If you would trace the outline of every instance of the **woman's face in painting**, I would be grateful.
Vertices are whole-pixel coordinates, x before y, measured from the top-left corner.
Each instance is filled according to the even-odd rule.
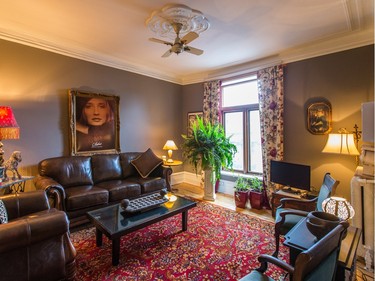
[[[84,113],[86,117],[87,121],[88,124],[92,126],[100,126],[107,122],[107,121],[109,114],[109,106],[108,102],[104,99],[98,98],[91,98],[86,104],[84,108]]]

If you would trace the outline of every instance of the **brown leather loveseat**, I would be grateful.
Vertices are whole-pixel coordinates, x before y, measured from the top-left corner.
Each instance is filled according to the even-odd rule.
[[[75,261],[76,251],[69,238],[69,222],[65,213],[54,208],[50,208],[47,196],[44,191],[33,191],[18,194],[2,195],[0,199],[5,207],[5,212],[8,222],[0,224],[0,280],[5,281],[11,281],[16,280],[20,281],[59,280],[73,280],[76,272],[76,265]],[[2,212],[2,219],[4,219],[4,213]]]
[[[89,156],[73,156],[49,158],[41,161],[38,166],[39,171],[39,175],[34,179],[34,183],[37,189],[41,189],[46,191],[52,200],[55,207],[66,212],[70,220],[71,227],[87,222],[86,212],[91,210],[118,203],[123,199],[130,199],[151,193],[158,192],[162,189],[170,189],[169,179],[172,172],[172,169],[162,165],[162,160],[156,156],[149,148],[146,152],[127,152],[116,154],[100,154]]]

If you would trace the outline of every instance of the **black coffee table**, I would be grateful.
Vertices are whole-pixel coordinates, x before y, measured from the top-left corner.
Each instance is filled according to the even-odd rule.
[[[102,246],[102,235],[105,234],[112,242],[112,265],[117,266],[119,263],[120,247],[120,241],[121,237],[127,234],[175,215],[182,213],[182,230],[187,231],[188,210],[196,206],[196,202],[177,196],[177,199],[171,207],[170,201],[158,207],[141,213],[137,213],[133,214],[124,212],[120,205],[118,204],[91,211],[86,214],[90,220],[96,227],[96,246]]]

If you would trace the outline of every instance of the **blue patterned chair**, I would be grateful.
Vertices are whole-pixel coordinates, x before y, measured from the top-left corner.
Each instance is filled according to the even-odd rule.
[[[297,257],[296,262],[294,267],[282,260],[270,255],[260,255],[258,259],[261,265],[258,269],[254,270],[249,274],[239,280],[241,281],[270,281],[275,280],[265,274],[269,263],[273,264],[282,269],[289,275],[289,281],[329,281],[334,280],[341,243],[343,233],[349,225],[345,220],[337,226],[320,240],[307,250],[300,253]]]
[[[326,173],[324,177],[322,185],[320,189],[318,197],[310,200],[302,200],[295,198],[284,198],[280,200],[281,205],[276,209],[275,230],[275,238],[276,248],[273,256],[277,257],[279,249],[279,245],[280,235],[284,235],[290,231],[302,218],[306,217],[309,211],[322,211],[322,202],[327,198],[334,194],[339,181],[338,181],[331,177],[330,173]]]

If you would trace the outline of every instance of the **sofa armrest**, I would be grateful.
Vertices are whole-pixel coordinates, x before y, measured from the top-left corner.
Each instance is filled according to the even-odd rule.
[[[15,249],[28,246],[50,238],[62,235],[68,232],[69,224],[67,217],[65,213],[56,209],[49,209],[49,210],[24,218],[15,220],[5,224],[0,224],[0,253],[2,253]]]
[[[33,191],[31,192],[25,192],[6,195],[0,196],[0,199],[4,202],[7,212],[9,220],[15,219],[29,214],[46,210],[50,209],[50,207],[46,193],[43,191]]]
[[[171,183],[170,181],[173,170],[169,167],[163,165],[159,165],[149,176],[154,177],[160,177],[164,179],[165,179],[166,183],[167,190],[170,191],[171,191]]]
[[[39,175],[34,178],[34,184],[36,188],[37,189],[44,190],[47,194],[50,199],[52,199],[51,206],[51,207],[56,208],[60,210],[65,210],[65,200],[66,196],[64,187],[56,181],[53,179],[49,177]]]

